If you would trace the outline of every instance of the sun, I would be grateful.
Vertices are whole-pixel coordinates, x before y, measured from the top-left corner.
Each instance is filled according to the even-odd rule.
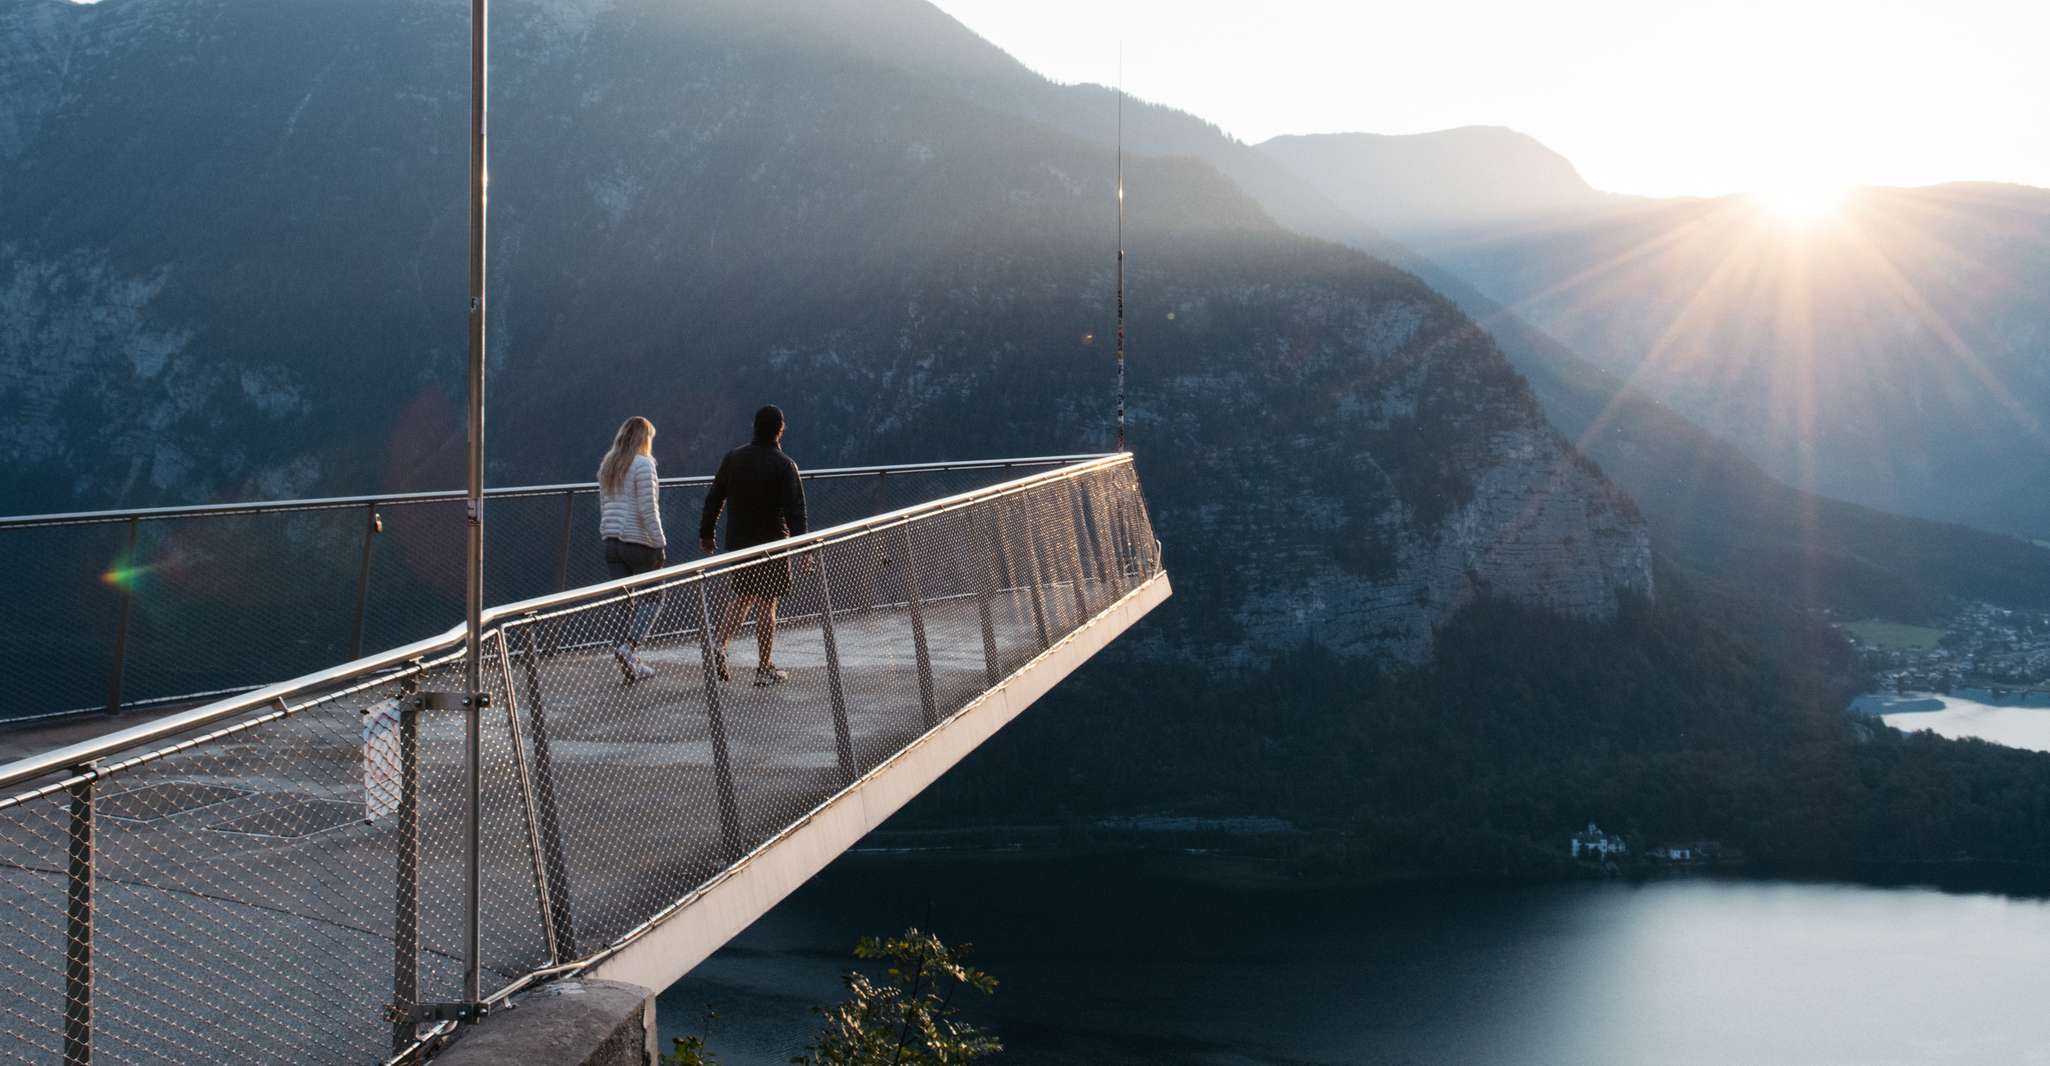
[[[1833,219],[1839,214],[1850,192],[1849,184],[1828,181],[1811,180],[1784,183],[1754,190],[1749,197],[1756,205],[1782,223],[1795,228],[1805,229]]]

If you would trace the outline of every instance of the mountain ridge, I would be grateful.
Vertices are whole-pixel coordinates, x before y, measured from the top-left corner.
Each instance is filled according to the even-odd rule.
[[[1504,223],[1617,209],[1637,199],[1598,190],[1587,183],[1570,160],[1526,134],[1501,126],[1468,126],[1416,134],[1339,133],[1279,136],[1253,146],[1306,178],[1325,171],[1365,172],[1373,176],[1372,196],[1335,197],[1368,225],[1399,240],[1410,234],[1458,226],[1483,229]]]
[[[2042,539],[2050,514],[2050,466],[2035,459],[2050,442],[2050,330],[2030,295],[2050,283],[2050,191],[2008,183],[1957,182],[1912,188],[1867,187],[1851,194],[1837,215],[1793,228],[1747,197],[1639,199],[1566,215],[1504,208],[1467,218],[1457,195],[1400,234],[1419,253],[1595,363],[1729,441],[1777,478],[1813,492],[1882,510]],[[1298,172],[1347,208],[1372,213],[1381,180],[1410,181],[1407,170],[1384,176],[1370,159],[1299,161]],[[1798,293],[1798,306],[1782,306],[1785,293]]]
[[[834,50],[859,5],[621,3],[564,16],[555,5],[507,3],[496,8],[490,315],[492,480],[582,478],[588,453],[633,406],[653,405],[665,462],[717,454],[754,404],[777,397],[792,414],[792,452],[813,465],[1105,447],[1108,336],[1114,160],[1066,131],[1014,117],[871,55],[959,28],[922,5],[900,5],[887,40]],[[218,27],[212,39],[140,32],[102,13],[94,69],[72,71],[57,116],[65,142],[42,141],[42,185],[0,209],[16,242],[4,366],[35,369],[0,383],[18,441],[41,449],[5,481],[188,498],[235,484],[274,494],[447,483],[460,459],[462,228],[463,6],[371,3],[319,11],[313,33],[245,0],[152,0],[151,19]],[[1161,528],[1189,579],[1163,622],[1185,646],[1255,664],[1310,637],[1346,652],[1426,659],[1436,630],[1479,595],[1520,598],[1578,616],[1609,617],[1624,594],[1651,592],[1648,537],[1633,505],[1553,431],[1489,338],[1414,277],[1355,251],[1284,232],[1243,189],[1198,159],[1134,155],[1127,174],[1149,192],[1130,208],[1127,233],[1149,249],[1128,280],[1151,304],[1129,324],[1135,354],[1132,426]],[[104,141],[173,169],[148,185],[85,181]],[[66,449],[97,423],[111,427],[105,451]],[[1018,78],[1016,62],[986,49],[993,81]],[[1258,576],[1231,564],[1245,557],[1276,560]],[[209,116],[233,135],[194,141]],[[1210,505],[1225,485],[1238,506]]]

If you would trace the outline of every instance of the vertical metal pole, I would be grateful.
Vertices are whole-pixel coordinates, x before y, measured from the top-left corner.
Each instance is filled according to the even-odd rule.
[[[742,837],[723,715],[717,668],[714,657],[715,624],[703,581],[697,581],[700,628],[701,662],[709,729],[711,737],[717,799],[726,859],[738,858],[742,852]]]
[[[67,1066],[90,1066],[93,1055],[93,894],[95,874],[94,811],[95,778],[89,776],[68,786],[69,810],[68,872],[66,898],[66,949],[63,1063]]]
[[[523,665],[530,702],[531,738],[534,754],[535,792],[539,816],[541,845],[544,852],[551,911],[556,925],[554,941],[565,957],[576,958],[576,943],[567,868],[561,841],[560,822],[553,784],[551,741],[548,731],[542,688],[538,672],[535,627],[526,627],[523,652]]]
[[[1139,543],[1135,544],[1135,553],[1139,556],[1143,578],[1151,578],[1161,571],[1161,545],[1154,532],[1147,514],[1145,499],[1140,491],[1135,470],[1129,463],[1123,467],[1123,476],[1127,487],[1126,500]]]
[[[1024,493],[1020,493],[1011,510],[1024,521],[1023,539],[1026,550],[1031,602],[1039,649],[1043,650],[1051,645],[1050,633],[1042,588],[1041,554],[1039,533]]]
[[[397,839],[394,932],[392,1028],[392,1052],[395,1056],[404,1052],[415,1040],[416,1027],[411,1018],[412,1008],[419,1003],[418,970],[419,929],[420,817],[418,746],[418,697],[408,691],[399,700],[399,793],[396,820]]]
[[[970,565],[973,576],[981,630],[986,684],[993,689],[1002,676],[992,610],[992,577],[998,542],[991,529],[993,522],[989,517],[980,513],[984,505],[973,505],[967,513],[972,532]]]
[[[564,502],[554,580],[554,590],[558,592],[565,591],[568,587],[568,578],[572,529],[574,490],[563,493]]]
[[[485,392],[487,140],[488,60],[488,0],[471,0],[471,139],[469,257],[468,418],[466,576],[467,636],[465,741],[466,803],[465,847],[466,855],[465,966],[464,995],[467,1003],[481,1002],[481,734],[483,570],[484,406]]]
[[[1140,574],[1140,548],[1132,532],[1132,489],[1121,477],[1111,489],[1111,528],[1117,554],[1117,581],[1136,585],[1146,579],[1146,574]]]
[[[1036,545],[1042,557],[1041,568],[1045,576],[1048,599],[1048,644],[1071,629],[1060,617],[1061,610],[1058,600],[1054,598],[1067,576],[1065,552],[1055,529],[1048,528],[1055,516],[1063,512],[1059,500],[1053,497],[1054,487],[1048,484],[1043,490],[1047,494],[1045,498],[1035,499],[1032,505],[1034,516],[1032,523]],[[1042,490],[1034,490],[1033,496]]]
[[[1116,340],[1115,351],[1117,379],[1116,418],[1116,451],[1127,450],[1126,426],[1125,371],[1125,251],[1122,238],[1125,196],[1123,173],[1122,130],[1123,93],[1122,88],[1122,62],[1120,57],[1120,82],[1117,101],[1117,179],[1116,196],[1117,202],[1116,297]]]
[[[361,657],[364,638],[368,586],[373,555],[373,540],[381,528],[381,520],[374,503],[365,507],[365,523],[360,552],[359,570],[352,616],[349,659],[353,660]]]
[[[1099,578],[1107,584],[1106,603],[1113,602],[1122,596],[1124,588],[1122,568],[1118,561],[1114,520],[1115,504],[1107,499],[1112,490],[1093,474],[1088,490],[1090,501],[1090,516],[1096,535],[1096,561]]]
[[[838,762],[844,780],[851,783],[858,776],[851,745],[851,735],[833,618],[834,614],[830,584],[824,552],[818,552],[818,575],[822,602],[820,615]]]
[[[136,556],[139,528],[138,519],[131,517],[128,522],[126,548],[117,565],[118,606],[107,710],[109,716],[118,713],[121,705],[132,594],[136,573]]]
[[[547,860],[540,831],[537,804],[518,712],[510,668],[509,652],[503,626],[495,632],[500,677],[505,694],[507,735],[514,754],[515,782],[522,800],[522,811],[529,842],[532,873],[543,936],[550,964],[559,963],[563,958],[556,937],[557,925],[553,915],[553,900],[547,870]]]
[[[1061,533],[1060,542],[1057,546],[1062,562],[1072,578],[1072,590],[1077,614],[1073,628],[1079,628],[1090,616],[1085,588],[1085,576],[1083,564],[1083,537],[1077,524],[1082,520],[1081,497],[1075,481],[1071,478],[1064,483],[1066,494],[1065,520],[1060,527]]]
[[[908,606],[913,632],[915,657],[923,719],[926,728],[930,729],[939,722],[933,670],[923,612],[923,596],[916,555],[912,523],[906,523],[903,528],[904,568]]]

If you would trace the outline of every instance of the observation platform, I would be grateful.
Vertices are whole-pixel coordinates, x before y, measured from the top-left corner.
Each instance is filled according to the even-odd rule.
[[[480,956],[489,1002],[568,974],[665,988],[856,841],[1171,594],[1129,455],[1094,457],[844,523],[799,538],[523,601],[488,612],[483,662],[490,702],[480,716]],[[417,1005],[460,1000],[466,951],[466,710],[427,695],[460,690],[466,640],[457,629],[345,664],[25,757],[0,771],[0,1062],[372,1062],[419,1058],[450,1032],[450,1023],[393,1020]],[[720,682],[703,634],[724,612],[732,570],[765,562],[794,567],[774,647],[787,682],[755,687],[753,627],[733,638],[731,681]],[[611,649],[628,611],[657,596],[663,608],[641,655],[656,675],[629,683]],[[68,721],[13,734],[17,751],[80,726]]]

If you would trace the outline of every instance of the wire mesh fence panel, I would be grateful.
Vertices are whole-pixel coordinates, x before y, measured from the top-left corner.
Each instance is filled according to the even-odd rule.
[[[346,657],[356,553],[349,550],[360,543],[360,514],[323,510],[142,523],[129,578],[133,599],[126,641],[124,696],[137,700],[247,686],[312,672]],[[333,611],[297,611],[297,604],[331,604]]]
[[[288,716],[272,711],[249,725],[132,766],[115,766],[90,784],[96,795],[89,829],[92,1056],[94,1062],[334,1061],[380,1044],[382,1008],[391,995],[390,921],[395,862],[387,827],[366,819],[361,758],[362,717],[355,706],[322,705]],[[48,801],[30,801],[0,814],[14,824]]]
[[[0,803],[0,1061],[363,1063],[415,1046],[411,1006],[462,1001],[470,955],[469,737],[477,736],[476,963],[486,995],[605,952],[643,931],[744,856],[786,831],[1158,572],[1158,556],[1129,460],[1100,461],[868,521],[906,504],[907,478],[848,479],[816,494],[827,507],[860,508],[862,518],[783,547],[648,575],[624,586],[585,586],[490,615],[479,662],[486,703],[467,708],[463,641],[446,635],[194,715],[192,735],[166,733],[150,747],[100,750],[95,770],[8,777],[26,791]],[[498,558],[539,593],[590,574],[573,533],[588,501],[563,494],[499,501],[503,529],[531,534]],[[389,508],[371,562],[388,568],[382,609],[451,609],[446,561],[407,560],[409,536],[438,542],[461,513],[440,501]]]
[[[89,1022],[78,1013],[83,1004],[67,992],[67,969],[90,944],[70,938],[68,916],[75,892],[69,873],[74,851],[73,796],[65,791],[26,801],[0,815],[0,903],[5,915],[5,948],[0,953],[0,1026],[7,1038],[0,1041],[0,1060],[51,1064],[62,1060],[68,1023]]]
[[[115,633],[122,608],[128,528],[124,522],[97,526],[17,529],[0,533],[0,565],[4,565],[9,580],[8,623],[0,627],[0,659],[8,663],[8,682],[0,688],[0,719],[104,706],[109,696]]]
[[[444,631],[463,616],[465,503],[459,498],[393,496],[342,504],[301,500],[239,506],[255,511],[105,519],[43,528],[28,518],[1,520],[0,549],[20,583],[13,622],[0,629],[0,650],[18,668],[0,699],[0,722],[105,708],[117,687],[122,706],[199,702],[226,689],[248,688]],[[503,490],[486,501],[485,586],[495,602],[510,602],[607,580],[597,492],[589,485],[545,490]],[[968,464],[960,468],[821,472],[804,477],[811,529],[829,527],[927,500],[1002,483],[1050,462],[1032,459],[1020,465]],[[708,478],[672,479],[660,497],[672,565],[698,556],[697,531]]]
[[[514,690],[525,729],[543,866],[550,879],[553,920],[567,957],[602,946],[631,930],[731,861],[714,764],[714,711],[707,703],[706,672],[698,640],[700,613],[694,582],[654,594],[608,596],[540,620],[515,624],[509,634],[520,676]],[[635,655],[653,674],[637,678],[616,650],[633,609],[657,609],[680,634],[644,641]]]

